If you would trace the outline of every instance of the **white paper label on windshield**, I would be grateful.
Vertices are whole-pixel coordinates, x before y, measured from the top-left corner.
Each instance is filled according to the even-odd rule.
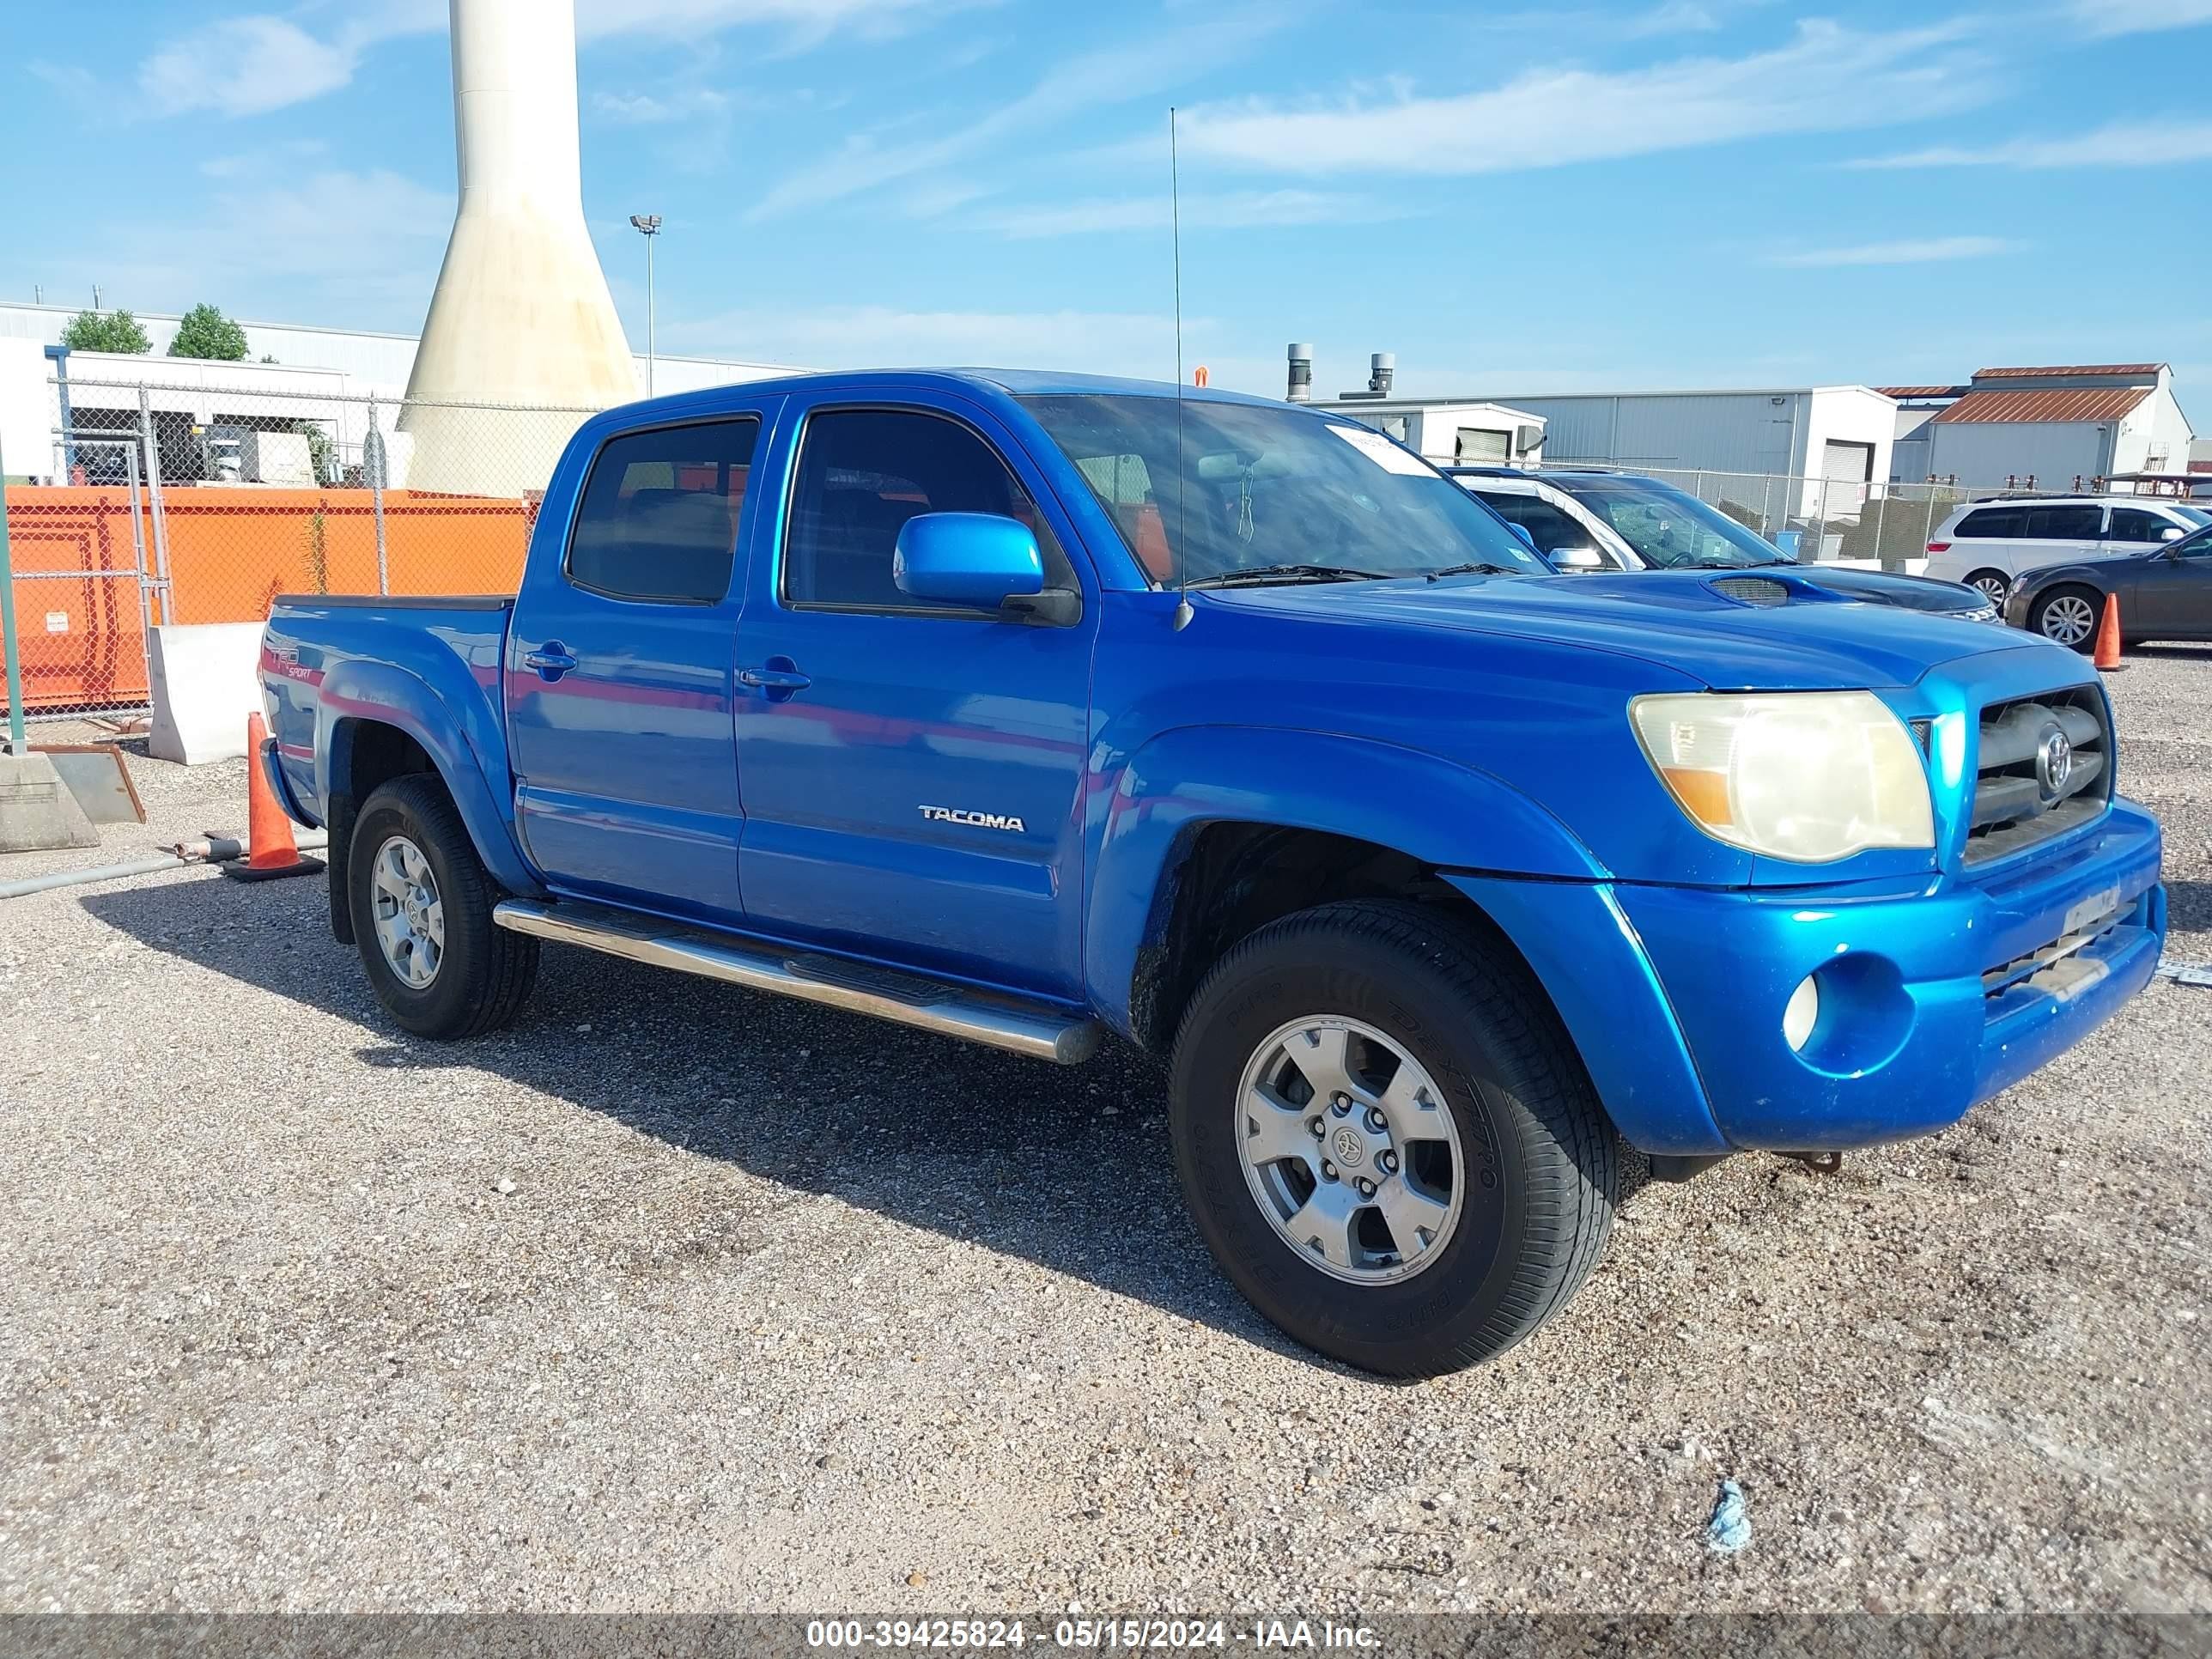
[[[1425,477],[1433,476],[1429,466],[1382,434],[1369,428],[1331,423],[1328,429],[1387,471],[1405,476]]]

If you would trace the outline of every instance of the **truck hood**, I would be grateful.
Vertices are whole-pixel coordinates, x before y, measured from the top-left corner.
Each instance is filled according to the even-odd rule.
[[[2019,633],[1891,605],[1854,602],[1802,578],[1764,569],[1747,572],[1647,572],[1564,577],[1449,577],[1207,590],[1193,599],[1316,620],[1546,640],[1559,645],[1637,659],[1691,678],[1716,690],[1881,689],[1913,685],[1937,665],[1965,658],[2021,649]]]
[[[1990,601],[1980,592],[1958,582],[1854,568],[1823,565],[1802,568],[1802,575],[1845,599],[1942,614],[1960,615],[1987,610]]]

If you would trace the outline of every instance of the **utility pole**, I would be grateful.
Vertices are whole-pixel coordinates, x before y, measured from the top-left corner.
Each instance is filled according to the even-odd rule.
[[[653,393],[657,352],[653,260],[653,244],[663,222],[659,215],[631,215],[629,222],[645,237],[647,270],[648,346],[647,396]]]

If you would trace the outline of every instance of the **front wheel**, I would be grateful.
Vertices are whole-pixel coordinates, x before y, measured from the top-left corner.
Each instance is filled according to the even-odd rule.
[[[2051,641],[2081,653],[2091,650],[2100,617],[2100,595],[2091,589],[2077,586],[2057,587],[2037,599],[2029,619],[2032,629]]]
[[[1180,1176],[1200,1229],[1224,1272],[1265,1316],[1299,1342],[1362,1369],[1390,1375],[1432,1375],[1490,1359],[1526,1336],[1571,1298],[1601,1255],[1620,1191],[1618,1143],[1579,1060],[1526,974],[1469,928],[1426,906],[1381,901],[1328,904],[1270,925],[1240,944],[1215,967],[1194,998],[1176,1044],[1170,1123]]]
[[[345,876],[356,940],[373,991],[397,1023],[418,1036],[444,1040],[474,1036],[512,1022],[534,982],[538,957],[537,939],[497,927],[490,914],[499,895],[442,785],[434,778],[416,775],[395,779],[374,791],[357,813]]]

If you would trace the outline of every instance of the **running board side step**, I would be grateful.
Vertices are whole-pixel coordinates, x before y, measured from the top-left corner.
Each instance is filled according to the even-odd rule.
[[[1080,1063],[1097,1051],[1103,1032],[1098,1024],[1053,1009],[827,956],[790,951],[600,906],[509,898],[495,906],[492,919],[504,929],[752,989],[826,1005],[1066,1066]]]

